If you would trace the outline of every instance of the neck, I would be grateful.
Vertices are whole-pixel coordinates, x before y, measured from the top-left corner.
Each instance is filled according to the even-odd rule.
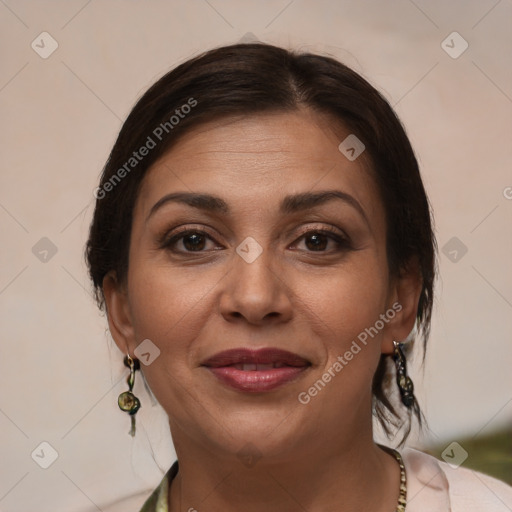
[[[210,452],[199,446],[175,441],[179,464],[179,471],[171,486],[169,496],[169,512],[233,511],[242,509],[247,512],[282,512],[339,510],[345,512],[365,510],[373,512],[392,512],[396,510],[399,491],[400,471],[395,458],[377,446],[370,435],[360,436],[347,442],[336,440],[336,444],[323,442],[324,449],[320,450],[319,443],[285,455],[274,456],[248,457],[241,461],[240,457]]]

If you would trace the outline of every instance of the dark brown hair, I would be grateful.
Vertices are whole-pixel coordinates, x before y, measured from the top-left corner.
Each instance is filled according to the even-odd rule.
[[[413,261],[417,262],[423,283],[417,311],[416,339],[421,338],[425,349],[429,333],[433,302],[436,250],[429,204],[420,175],[417,161],[405,131],[390,105],[377,90],[358,74],[333,58],[307,53],[298,53],[263,43],[231,45],[211,50],[185,62],[166,74],[150,87],[133,108],[122,127],[102,173],[100,185],[96,191],[96,205],[86,248],[86,259],[99,306],[104,307],[102,280],[109,271],[115,271],[118,281],[123,282],[127,274],[132,215],[140,185],[147,171],[181,136],[206,122],[234,115],[248,115],[267,112],[288,112],[303,108],[327,115],[348,129],[363,142],[371,162],[372,173],[386,212],[387,237],[386,241],[390,275],[397,275]],[[374,411],[386,433],[391,436],[390,423],[397,429],[405,426],[404,441],[410,431],[412,410],[422,424],[420,407],[407,410],[406,423],[392,403],[390,380],[394,375],[393,362],[389,356],[383,354],[373,380]],[[143,147],[151,147],[142,159],[133,155]],[[405,346],[409,352],[412,341]]]

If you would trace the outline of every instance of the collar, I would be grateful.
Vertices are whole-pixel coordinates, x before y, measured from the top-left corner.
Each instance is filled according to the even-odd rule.
[[[412,448],[404,448],[401,452],[406,472],[407,484],[407,499],[406,512],[423,512],[435,510],[437,512],[451,512],[451,508],[449,492],[449,484],[445,473],[436,458],[428,454]]]

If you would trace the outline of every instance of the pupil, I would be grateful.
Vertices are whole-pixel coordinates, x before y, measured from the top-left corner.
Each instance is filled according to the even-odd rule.
[[[201,235],[195,234],[191,234],[184,237],[184,244],[188,251],[189,250],[196,250],[204,248],[204,239]],[[189,242],[192,240],[192,243]]]
[[[308,243],[307,241],[306,244],[310,249],[317,250],[325,249],[326,245],[325,240],[325,236],[320,234],[314,234],[316,235],[311,235],[307,238],[310,240],[315,240],[311,248]]]

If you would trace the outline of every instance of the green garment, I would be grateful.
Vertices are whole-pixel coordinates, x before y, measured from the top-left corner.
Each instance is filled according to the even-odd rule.
[[[141,512],[168,512],[168,493],[170,484],[178,472],[178,461],[175,461],[174,463],[165,475],[158,486],[146,501],[140,511]]]

